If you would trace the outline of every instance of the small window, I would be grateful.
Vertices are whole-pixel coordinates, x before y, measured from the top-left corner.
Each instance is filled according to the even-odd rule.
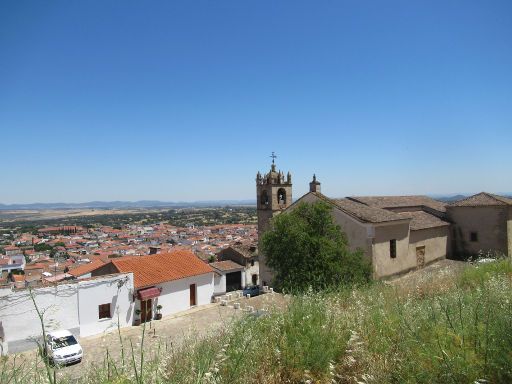
[[[390,240],[390,257],[392,258],[396,258],[396,240],[394,239],[392,240]]]
[[[99,319],[107,318],[111,318],[111,316],[110,303],[106,304],[103,304],[99,305]]]
[[[251,266],[254,266],[255,262],[254,260],[251,260]]]
[[[470,241],[473,242],[477,242],[478,240],[478,233],[476,232],[471,232],[470,235]]]
[[[269,200],[267,192],[264,190],[261,195],[260,200],[261,205],[265,205],[264,206],[269,204]]]

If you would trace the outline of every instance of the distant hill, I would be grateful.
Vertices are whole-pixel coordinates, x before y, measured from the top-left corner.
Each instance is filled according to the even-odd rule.
[[[435,197],[436,200],[444,202],[451,202],[460,200],[465,198],[469,196],[470,195],[465,195],[457,194],[459,195],[447,196],[443,196]]]
[[[474,194],[457,194],[455,195],[432,195],[431,197],[436,200],[448,203],[460,200],[468,197]],[[505,197],[512,198],[512,193],[495,193],[498,195]]]
[[[203,207],[208,207],[250,205],[254,205],[257,203],[253,200],[217,200],[207,201],[185,202],[167,202],[148,200],[143,200],[134,202],[126,201],[109,201],[111,202],[96,201],[80,203],[40,203],[18,204],[0,204],[0,210],[41,210],[64,209],[110,209],[133,208],[168,208]]]

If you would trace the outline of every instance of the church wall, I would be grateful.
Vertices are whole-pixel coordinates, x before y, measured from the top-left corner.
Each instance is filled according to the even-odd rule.
[[[461,256],[476,255],[481,251],[485,253],[495,251],[504,253],[508,252],[510,241],[508,238],[509,207],[503,206],[492,206],[464,207],[452,206],[447,209],[449,219],[453,222],[454,253]],[[477,233],[477,241],[471,241],[471,232]]]
[[[369,228],[371,225],[366,225],[359,222],[340,210],[333,207],[332,214],[335,221],[346,235],[349,242],[349,247],[351,250],[362,249],[367,257],[371,259],[371,254],[372,250],[371,245],[371,238],[369,238]],[[313,194],[306,194],[301,200],[301,202],[314,203],[321,200]],[[293,205],[290,209],[294,209]]]
[[[416,265],[418,266],[417,253],[416,247],[425,247],[425,252],[424,261],[425,265],[437,260],[446,258],[448,247],[448,226],[431,228],[419,230],[410,231],[410,236],[409,255],[411,259],[415,259],[417,261]]]
[[[379,225],[375,225],[375,236],[373,244],[373,257],[372,261],[375,278],[380,278],[401,273],[416,267],[416,258],[411,258],[409,251],[409,221],[389,224]],[[396,239],[396,257],[391,259],[390,248],[390,242]]]

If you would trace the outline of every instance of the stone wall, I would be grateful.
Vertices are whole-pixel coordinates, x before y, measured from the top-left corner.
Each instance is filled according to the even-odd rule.
[[[480,251],[484,253],[491,252],[498,252],[510,255],[509,251],[510,245],[509,223],[510,219],[510,207],[506,206],[480,206],[476,207],[466,206],[449,206],[447,209],[448,217],[453,224],[452,233],[452,245],[454,255],[462,257],[473,255],[477,255]],[[471,241],[471,232],[477,233],[477,241]]]

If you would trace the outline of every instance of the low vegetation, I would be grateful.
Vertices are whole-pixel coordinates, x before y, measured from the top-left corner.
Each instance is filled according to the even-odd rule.
[[[469,266],[455,275],[438,279],[434,276],[414,289],[403,290],[399,285],[376,283],[355,289],[344,288],[320,293],[308,292],[292,297],[286,310],[272,312],[267,316],[249,316],[233,324],[225,332],[202,339],[188,341],[179,348],[166,345],[155,346],[153,353],[146,353],[142,363],[137,345],[124,364],[106,359],[104,365],[86,369],[79,380],[66,378],[64,368],[57,374],[57,383],[92,383],[300,383],[512,383],[512,264],[507,260]],[[49,380],[40,362],[32,362],[21,370],[15,370],[12,359],[5,360],[0,370],[0,383],[43,383]]]

